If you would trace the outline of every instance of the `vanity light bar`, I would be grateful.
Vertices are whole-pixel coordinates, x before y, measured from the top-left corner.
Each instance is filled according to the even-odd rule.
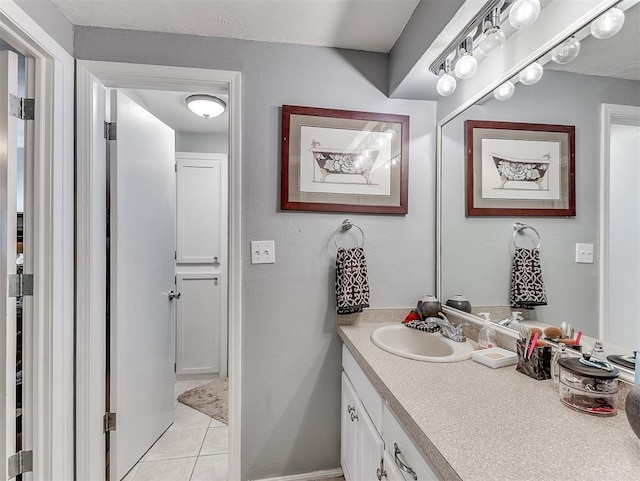
[[[503,0],[489,0],[476,15],[472,20],[468,22],[466,26],[460,30],[459,34],[455,37],[435,60],[430,65],[429,70],[436,75],[438,75],[443,65],[452,52],[457,52],[458,48],[465,40],[468,36],[472,35],[473,31],[478,28],[479,25],[483,25],[485,20],[490,16],[494,9],[501,7],[503,9],[509,6],[510,2]]]

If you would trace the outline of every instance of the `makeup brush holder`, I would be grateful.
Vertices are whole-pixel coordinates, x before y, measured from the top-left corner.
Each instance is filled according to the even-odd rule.
[[[525,341],[518,339],[516,343],[518,359],[516,370],[536,380],[545,380],[551,378],[551,366],[552,350],[551,346],[543,346],[534,348],[530,358],[527,357],[529,346],[525,345]]]

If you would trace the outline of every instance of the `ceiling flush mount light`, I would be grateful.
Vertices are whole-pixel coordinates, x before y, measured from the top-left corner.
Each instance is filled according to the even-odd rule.
[[[553,61],[559,64],[566,64],[570,62],[575,59],[578,55],[580,51],[580,42],[576,38],[572,36],[560,44],[552,50],[552,55],[551,57]]]
[[[226,103],[217,97],[207,94],[194,94],[196,95],[191,95],[185,99],[186,104],[191,111],[205,119],[216,117],[222,114],[226,108]]]
[[[534,62],[520,72],[518,78],[520,82],[525,85],[532,85],[538,82],[543,76],[544,70],[541,64]]]
[[[533,24],[539,15],[541,8],[539,0],[517,0],[510,9],[509,14],[509,21],[512,26],[517,29],[523,29]]]
[[[456,79],[450,74],[451,68],[451,63],[449,59],[441,67],[440,78],[437,83],[436,88],[438,94],[442,96],[446,96],[451,95],[455,91],[457,84]]]
[[[459,56],[455,64],[454,72],[457,77],[461,79],[467,79],[472,77],[475,73],[477,69],[477,60],[472,56],[473,46],[471,37],[468,37],[461,45],[458,51]]]
[[[515,87],[513,83],[509,81],[507,81],[495,89],[493,93],[495,98],[500,101],[505,101],[512,97],[515,90]]]
[[[591,32],[594,37],[598,39],[606,39],[612,37],[620,31],[625,21],[625,15],[623,11],[614,7],[603,14],[591,23]]]
[[[479,45],[479,49],[485,56],[490,56],[496,53],[502,49],[505,43],[506,39],[504,32],[501,30],[499,25],[500,21],[500,8],[495,8],[489,15],[487,19],[489,23],[489,27],[484,30],[484,38]]]

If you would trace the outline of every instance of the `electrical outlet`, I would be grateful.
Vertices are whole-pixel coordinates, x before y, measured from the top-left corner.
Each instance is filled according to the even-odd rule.
[[[275,243],[272,239],[268,241],[251,241],[251,264],[275,264]]]
[[[593,254],[593,244],[577,243],[576,246],[576,263],[594,263]]]

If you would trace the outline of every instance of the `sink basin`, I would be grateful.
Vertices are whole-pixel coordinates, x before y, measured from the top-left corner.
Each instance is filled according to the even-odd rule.
[[[388,325],[376,329],[371,336],[372,342],[380,348],[392,354],[411,359],[430,362],[456,362],[470,359],[473,347],[468,341],[458,342],[446,338],[439,333],[429,333],[401,325]]]

